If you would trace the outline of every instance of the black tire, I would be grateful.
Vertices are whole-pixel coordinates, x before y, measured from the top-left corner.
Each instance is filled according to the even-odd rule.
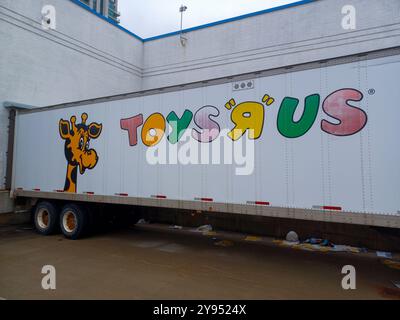
[[[82,238],[87,234],[89,227],[90,222],[90,218],[88,213],[85,208],[76,204],[70,203],[72,204],[66,204],[63,208],[60,215],[60,226],[61,230],[65,237],[72,240],[76,240]]]
[[[59,232],[59,213],[58,209],[56,205],[50,202],[46,201],[42,201],[37,204],[34,213],[33,218],[35,227],[38,233],[45,235],[49,235],[54,234]]]

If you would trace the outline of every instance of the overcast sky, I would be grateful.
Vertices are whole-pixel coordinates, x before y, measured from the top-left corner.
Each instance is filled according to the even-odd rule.
[[[132,32],[144,38],[150,37],[179,30],[180,26],[180,17],[179,8],[181,4],[185,4],[188,8],[184,15],[184,28],[187,28],[225,19],[282,5],[299,1],[297,0],[119,0],[119,10],[121,13],[121,25]]]

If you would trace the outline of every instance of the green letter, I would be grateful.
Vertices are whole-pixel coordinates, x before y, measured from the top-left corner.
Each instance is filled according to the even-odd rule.
[[[298,99],[289,97],[285,97],[281,105],[279,110],[277,123],[278,131],[284,136],[288,138],[296,138],[300,137],[306,133],[310,129],[314,123],[319,110],[320,98],[318,94],[308,96],[305,100],[305,104],[303,114],[300,119],[296,122],[293,120],[294,114],[299,103]]]
[[[181,118],[179,119],[175,112],[172,111],[167,117],[167,121],[172,128],[172,132],[171,133],[168,137],[169,143],[174,144],[178,142],[182,136],[192,120],[193,116],[192,112],[189,110],[185,110]]]

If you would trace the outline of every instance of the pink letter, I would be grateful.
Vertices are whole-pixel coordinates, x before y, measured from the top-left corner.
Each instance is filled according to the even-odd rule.
[[[339,121],[337,124],[332,123],[326,120],[322,120],[321,124],[321,128],[323,131],[336,136],[348,136],[357,133],[363,129],[367,122],[367,114],[362,110],[349,104],[348,101],[360,101],[363,99],[363,95],[360,91],[353,89],[342,89],[332,93],[324,100],[322,108],[326,114]]]
[[[207,143],[211,142],[217,138],[220,132],[220,128],[217,122],[211,119],[211,117],[219,117],[219,111],[216,107],[212,106],[204,106],[196,112],[195,117],[194,115],[194,120],[197,126],[202,129],[202,133],[195,129],[192,130],[192,137],[198,141],[203,143]]]
[[[121,119],[120,122],[121,129],[126,130],[128,131],[129,141],[129,146],[133,146],[137,145],[137,139],[138,141],[137,134],[137,128],[143,124],[143,116],[144,115],[140,114],[139,115],[129,118],[125,119]]]

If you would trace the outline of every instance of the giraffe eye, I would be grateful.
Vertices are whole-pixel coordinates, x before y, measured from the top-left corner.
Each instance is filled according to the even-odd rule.
[[[89,151],[90,144],[88,140],[85,147],[87,151],[88,149]]]
[[[83,137],[81,137],[79,143],[79,148],[82,149],[83,149],[84,142]]]

